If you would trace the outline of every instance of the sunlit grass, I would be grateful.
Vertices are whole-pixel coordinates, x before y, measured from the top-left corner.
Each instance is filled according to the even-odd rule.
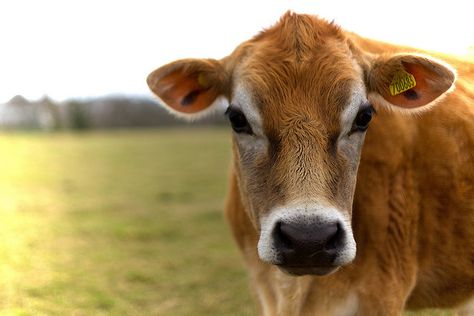
[[[0,314],[55,315],[110,315],[172,315],[237,314],[252,310],[245,271],[225,225],[221,211],[229,157],[228,141],[224,131],[201,130],[197,131],[154,131],[42,135],[38,134],[5,134],[0,137]]]
[[[223,218],[222,211],[230,152],[228,132],[220,129],[124,131],[75,134],[0,134],[0,315],[255,315],[255,305],[249,293],[247,274]]]

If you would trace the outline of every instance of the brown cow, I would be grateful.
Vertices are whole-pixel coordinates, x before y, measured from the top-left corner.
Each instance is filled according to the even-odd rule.
[[[214,111],[225,110],[233,129],[233,161],[227,210],[230,225],[250,271],[252,281],[263,315],[399,315],[403,309],[465,307],[464,313],[474,313],[468,308],[474,288],[474,64],[445,57],[458,70],[457,89],[453,92],[456,73],[452,67],[439,60],[412,50],[362,38],[314,16],[287,13],[277,24],[241,45],[230,55],[222,60],[182,59],[157,69],[148,78],[149,87],[171,111],[182,117],[194,119]]]

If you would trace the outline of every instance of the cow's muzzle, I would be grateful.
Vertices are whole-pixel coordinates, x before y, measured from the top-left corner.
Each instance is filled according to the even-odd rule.
[[[350,226],[339,211],[333,208],[311,207],[302,208],[284,208],[277,210],[268,217],[262,221],[262,229],[258,246],[259,257],[264,261],[276,265],[286,272],[296,275],[314,274],[319,275],[325,275],[334,271],[338,268],[351,262],[355,256],[355,244]]]

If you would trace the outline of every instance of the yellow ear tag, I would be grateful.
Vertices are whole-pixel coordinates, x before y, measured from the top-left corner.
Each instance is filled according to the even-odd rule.
[[[396,73],[395,74],[393,79],[390,85],[390,92],[392,96],[394,96],[406,91],[416,86],[416,81],[414,76],[404,70],[401,70]]]
[[[201,87],[205,89],[209,88],[209,82],[206,77],[203,73],[200,73],[198,76],[198,83]]]

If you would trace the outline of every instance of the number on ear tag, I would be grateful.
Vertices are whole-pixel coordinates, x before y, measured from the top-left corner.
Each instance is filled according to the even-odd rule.
[[[416,81],[414,76],[404,70],[400,70],[395,74],[393,79],[390,85],[390,92],[392,96],[394,96],[406,91],[416,86]]]

